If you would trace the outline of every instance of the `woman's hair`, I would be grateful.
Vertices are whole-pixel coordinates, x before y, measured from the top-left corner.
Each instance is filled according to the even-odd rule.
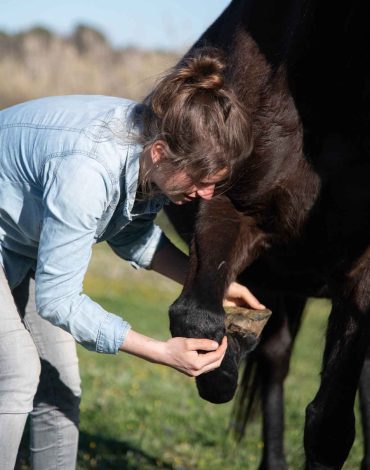
[[[251,126],[246,112],[231,88],[225,81],[225,62],[220,51],[214,48],[203,47],[195,50],[167,73],[158,83],[148,97],[143,101],[142,114],[142,131],[140,140],[145,152],[156,140],[162,140],[165,144],[165,153],[159,164],[160,171],[170,178],[175,171],[184,170],[195,185],[207,177],[226,168],[229,176],[241,157],[249,154],[251,147]],[[141,174],[141,185],[147,182],[149,172],[144,170]],[[185,188],[178,188],[180,193]]]

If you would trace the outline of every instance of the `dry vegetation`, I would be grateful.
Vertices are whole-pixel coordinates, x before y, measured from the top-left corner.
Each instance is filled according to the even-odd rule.
[[[70,37],[61,37],[43,28],[34,28],[26,32],[14,35],[10,35],[0,32],[0,109],[19,102],[42,96],[68,94],[104,94],[139,99],[144,96],[161,73],[176,62],[181,53],[177,54],[161,51],[145,51],[132,47],[121,49],[113,49],[105,37],[99,32],[87,26],[78,26]]]

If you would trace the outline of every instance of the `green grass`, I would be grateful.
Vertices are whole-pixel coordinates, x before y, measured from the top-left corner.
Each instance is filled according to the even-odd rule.
[[[170,469],[183,470],[187,469],[212,470],[257,469],[263,445],[259,418],[249,426],[247,435],[239,446],[232,440],[227,431],[232,404],[214,405],[199,399],[193,380],[169,368],[152,364],[132,356],[120,353],[116,356],[100,355],[78,347],[83,387],[80,447],[78,461],[78,469]],[[136,271],[111,253],[106,246],[97,246],[85,283],[85,291],[108,310],[121,315],[130,322],[135,330],[159,339],[169,338],[167,308],[180,292],[178,286],[154,273],[141,270]],[[307,304],[305,319],[297,341],[286,386],[286,428],[285,447],[290,470],[302,469],[303,457],[302,439],[305,408],[317,390],[327,317],[330,306],[326,301],[312,301]],[[360,429],[345,470],[354,470],[359,468],[362,452]]]

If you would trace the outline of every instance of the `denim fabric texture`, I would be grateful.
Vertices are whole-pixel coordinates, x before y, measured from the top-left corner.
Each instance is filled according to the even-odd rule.
[[[135,138],[138,134],[140,122],[137,118],[140,104],[120,98],[89,95],[74,95],[37,99],[2,110],[0,117],[0,260],[11,288],[20,284],[30,269],[35,270],[37,311],[43,318],[71,333],[75,340],[88,349],[104,353],[116,353],[130,328],[129,324],[116,315],[105,310],[83,293],[82,285],[94,242],[107,241],[116,254],[138,267],[150,268],[153,256],[159,246],[168,241],[159,227],[154,224],[154,218],[167,200],[165,196],[158,196],[149,200],[135,201],[139,174],[139,159],[142,149]]]

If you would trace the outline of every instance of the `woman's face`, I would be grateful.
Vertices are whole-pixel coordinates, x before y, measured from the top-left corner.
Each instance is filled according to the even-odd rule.
[[[176,204],[180,205],[193,200],[199,197],[208,200],[212,198],[214,194],[216,184],[225,180],[228,172],[226,168],[219,171],[207,177],[199,183],[194,184],[190,175],[183,170],[175,172],[170,176],[161,173],[160,168],[160,162],[164,154],[164,147],[161,141],[155,141],[150,150],[150,157],[154,165],[154,169],[151,175],[151,179],[170,200]],[[176,193],[180,188],[186,188],[180,193]]]
[[[179,171],[175,173],[169,178],[157,182],[157,184],[163,193],[174,203],[180,205],[193,200],[199,197],[209,201],[212,198],[214,194],[216,184],[224,180],[227,172],[222,170],[206,178],[197,184],[192,184],[192,181],[185,171]],[[176,194],[172,194],[179,188],[187,188],[182,193]]]

